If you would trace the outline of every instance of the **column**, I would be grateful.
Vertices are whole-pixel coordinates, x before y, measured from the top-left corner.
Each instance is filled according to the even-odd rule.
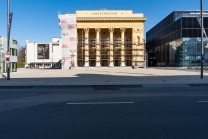
[[[109,64],[110,62],[109,67],[114,67],[114,63],[113,52],[113,36],[114,28],[109,28],[110,36],[110,43],[109,56]]]
[[[84,67],[89,67],[89,47],[88,43],[89,33],[89,28],[84,28],[85,36],[85,63]]]
[[[99,28],[95,28],[96,32],[96,67],[101,67],[100,62],[101,62],[100,59],[101,55],[100,57],[100,50],[101,52],[100,45],[100,33],[101,29]]]
[[[121,65],[119,66],[123,66],[121,67],[125,66],[125,58],[124,45],[125,41],[124,40],[124,36],[126,28],[120,28],[121,34]]]

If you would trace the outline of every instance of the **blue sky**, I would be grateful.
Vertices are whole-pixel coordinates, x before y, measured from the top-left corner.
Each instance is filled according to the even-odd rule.
[[[21,46],[25,46],[25,40],[28,40],[32,42],[50,42],[53,37],[60,37],[61,32],[58,23],[58,11],[75,13],[76,10],[99,10],[103,8],[110,10],[133,10],[134,13],[143,13],[147,20],[145,23],[145,33],[174,10],[200,10],[200,0],[10,0],[11,6],[11,10],[14,14],[12,24],[11,38],[16,39]],[[0,35],[5,36],[7,35],[7,0],[0,0]],[[204,9],[208,11],[208,0],[204,0]]]

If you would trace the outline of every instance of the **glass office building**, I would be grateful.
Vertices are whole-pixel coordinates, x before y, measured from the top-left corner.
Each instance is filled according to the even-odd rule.
[[[200,64],[201,54],[201,29],[200,25],[197,20],[197,17],[200,17],[200,11],[174,11],[169,15],[161,21],[146,33],[146,45],[148,53],[148,66],[171,66],[186,67],[195,64]],[[207,39],[204,35],[204,39],[203,41],[204,45],[205,59],[205,63],[208,63],[208,50]],[[208,35],[208,11],[204,11],[203,16],[204,14],[204,29]]]

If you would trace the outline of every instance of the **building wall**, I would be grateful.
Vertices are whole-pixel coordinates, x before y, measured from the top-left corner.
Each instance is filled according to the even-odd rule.
[[[26,67],[39,68],[43,68],[43,63],[46,64],[45,68],[50,68],[52,65],[56,63],[60,60],[61,60],[61,46],[59,44],[60,42],[60,39],[55,39],[57,40],[56,42],[48,42],[50,43],[44,42],[27,42],[26,45],[26,58],[25,65]],[[45,58],[38,58],[38,46],[42,46],[40,45],[43,44],[43,46],[48,45],[49,47],[48,52],[48,56],[47,58],[45,54]],[[43,56],[43,54],[39,54],[39,56]],[[57,42],[58,40],[59,40],[59,42]]]
[[[77,20],[78,36],[78,40],[82,40],[83,36],[85,43],[83,48],[78,45],[78,58],[81,61],[77,63],[82,63],[80,54],[85,56],[85,63],[96,61],[96,66],[102,66],[102,59],[107,59],[107,66],[113,66],[112,61],[117,59],[118,65],[124,66],[128,65],[131,66],[138,62],[143,68],[144,62],[144,46],[143,42],[144,38],[144,23],[147,19],[141,13],[135,14],[130,10],[123,11],[123,10],[99,10],[95,11],[77,11]],[[111,44],[112,39],[116,39],[119,39],[120,43],[118,47],[114,47],[114,42]],[[108,38],[105,49],[101,47],[104,44],[98,44],[102,42],[102,38]],[[90,43],[91,39],[95,39],[95,48],[88,48]],[[129,47],[124,47],[127,45],[126,38],[130,39]],[[97,30],[99,30],[99,39],[98,41],[97,34]],[[89,54],[91,61],[86,60]],[[111,40],[111,29],[113,32],[113,37]],[[124,34],[122,39],[122,29]],[[86,42],[86,38],[89,40]],[[94,60],[92,59],[95,55]],[[125,59],[125,65],[122,61],[124,62]],[[89,64],[92,66],[94,64]],[[82,64],[77,64],[80,65]]]
[[[146,19],[142,13],[134,13],[130,10],[94,10],[90,11],[76,11],[76,14],[67,14],[59,15],[59,25],[62,31],[61,38],[53,38],[49,45],[49,59],[37,59],[37,48],[38,44],[43,44],[45,43],[28,42],[26,48],[26,66],[37,67],[37,64],[46,63],[53,63],[54,61],[58,62],[61,58],[64,62],[63,55],[65,53],[65,49],[61,49],[66,47],[65,40],[72,34],[68,34],[73,30],[70,28],[72,19],[70,17],[76,15],[76,34],[77,38],[73,39],[72,42],[76,39],[77,47],[72,49],[76,51],[77,55],[75,59],[78,66],[83,66],[87,67],[92,66],[115,66],[113,65],[122,66],[132,66],[137,62],[142,68],[144,65],[144,23]],[[71,40],[66,43],[72,47],[71,37],[67,39]],[[102,43],[102,38],[106,38],[105,43]],[[117,39],[116,43],[119,45],[116,47],[114,39]],[[68,59],[70,63],[71,58],[69,54]],[[91,42],[92,38],[94,42],[93,47]],[[68,70],[68,67],[63,68]],[[83,41],[83,44],[79,43]],[[113,35],[113,38],[110,36]],[[99,33],[99,37],[97,36]],[[66,66],[66,64],[63,65]]]
[[[12,72],[16,72],[17,70],[17,41],[12,39],[10,39],[10,71]],[[1,44],[0,49],[1,47],[0,52],[1,59],[2,59],[0,63],[1,67],[1,72],[6,72],[6,66],[5,53],[7,50],[7,38],[2,36],[0,36],[0,46]]]
[[[201,28],[197,20],[197,16],[199,16],[200,12],[201,11],[174,11],[155,26],[150,30],[147,33],[146,38],[147,36],[147,40],[149,59],[149,65],[156,66],[161,66],[161,62],[163,66],[185,66],[185,67],[189,66],[193,63],[199,62],[201,58],[201,53],[200,55],[201,48],[200,43],[201,45]],[[204,11],[204,27],[206,32],[208,33],[208,11]],[[205,63],[208,62],[208,48],[204,47],[205,56]],[[204,41],[204,46],[206,45],[207,45],[206,41],[205,43],[206,37]]]

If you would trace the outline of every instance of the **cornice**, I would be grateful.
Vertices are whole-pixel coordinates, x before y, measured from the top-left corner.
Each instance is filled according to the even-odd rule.
[[[77,23],[144,23],[146,20],[147,19],[77,19]]]

